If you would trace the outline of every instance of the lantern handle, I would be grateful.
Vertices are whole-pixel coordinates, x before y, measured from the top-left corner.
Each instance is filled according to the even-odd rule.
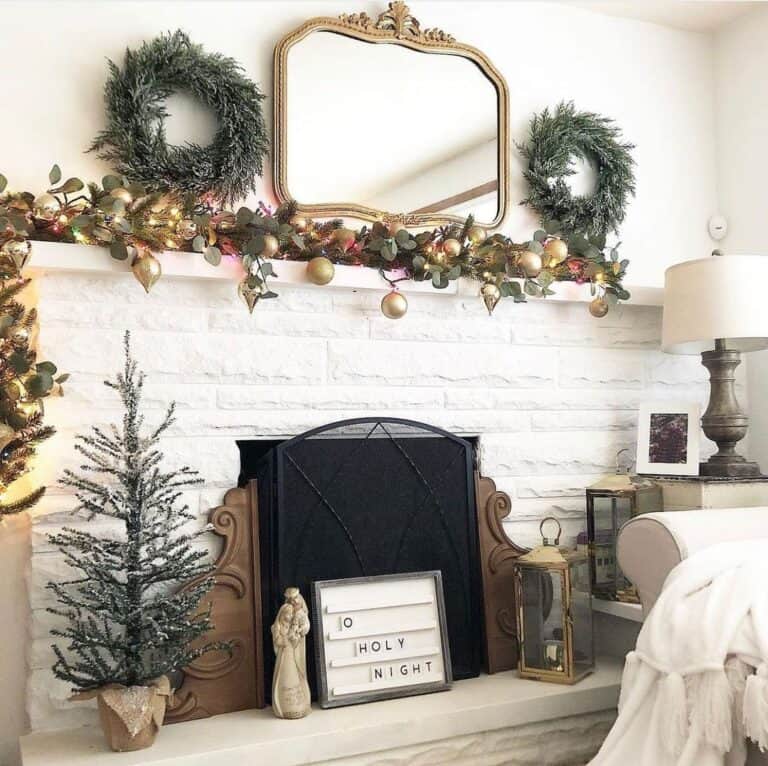
[[[544,546],[559,546],[561,534],[562,532],[562,528],[558,520],[555,517],[549,516],[543,519],[540,524],[539,529],[543,542]],[[557,526],[557,533],[553,540],[547,537],[544,533],[544,524],[548,521],[553,521]]]
[[[630,452],[629,448],[623,448],[617,452],[615,458],[616,474],[621,476],[624,472],[620,464],[620,456],[624,453],[628,453]],[[631,461],[629,465],[626,469],[626,473],[629,474],[631,470]]]

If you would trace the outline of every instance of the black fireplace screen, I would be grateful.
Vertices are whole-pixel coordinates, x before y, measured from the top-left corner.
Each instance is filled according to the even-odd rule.
[[[297,585],[309,604],[311,582],[318,580],[435,570],[442,571],[454,679],[477,676],[480,670],[482,631],[481,592],[474,485],[472,444],[434,427],[400,419],[381,418],[343,421],[319,428],[273,447],[264,454],[259,442],[240,442],[242,471],[241,482],[254,478],[258,480],[266,691],[268,695],[273,663],[270,629],[287,586]],[[315,656],[310,645],[307,657]]]

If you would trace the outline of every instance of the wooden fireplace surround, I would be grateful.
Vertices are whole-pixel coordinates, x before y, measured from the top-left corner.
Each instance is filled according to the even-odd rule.
[[[264,652],[272,649],[263,645],[257,482],[252,481],[245,487],[228,490],[222,505],[212,510],[209,519],[215,533],[223,539],[222,551],[215,565],[211,604],[214,627],[204,640],[230,642],[231,652],[211,651],[185,669],[184,678],[166,715],[165,723],[172,723],[265,706]],[[511,500],[507,494],[497,490],[494,481],[475,472],[479,548],[483,596],[484,632],[483,638],[485,670],[490,674],[517,667],[517,647],[513,593],[512,566],[517,557],[527,551],[509,540],[503,528],[503,520],[511,510]]]

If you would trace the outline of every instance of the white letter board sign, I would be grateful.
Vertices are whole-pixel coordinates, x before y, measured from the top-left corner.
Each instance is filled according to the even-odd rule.
[[[441,575],[438,571],[314,582],[313,603],[319,705],[325,708],[446,690],[452,682],[450,656],[446,628]]]

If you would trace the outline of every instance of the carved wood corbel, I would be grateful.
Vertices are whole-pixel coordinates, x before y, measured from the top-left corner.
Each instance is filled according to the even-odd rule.
[[[213,574],[215,583],[209,595],[214,630],[205,635],[204,642],[230,642],[233,652],[211,651],[184,670],[184,679],[166,713],[165,722],[172,723],[206,717],[232,711],[264,707],[263,654],[258,530],[255,523],[257,506],[256,483],[252,481],[248,487],[229,490],[225,496],[223,505],[212,510],[209,519],[215,533],[223,538],[223,546]]]
[[[503,520],[511,511],[511,500],[508,494],[497,490],[494,480],[475,474],[481,571],[483,588],[486,666],[487,672],[491,674],[516,668],[518,656],[514,595],[513,566],[517,558],[528,550],[514,544],[507,536],[503,527]]]

